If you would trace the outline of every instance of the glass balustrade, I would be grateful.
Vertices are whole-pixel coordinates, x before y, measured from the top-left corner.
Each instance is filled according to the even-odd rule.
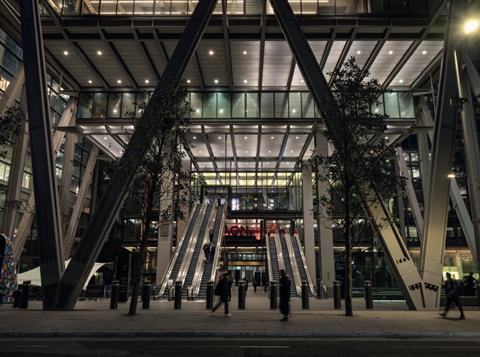
[[[63,16],[94,16],[98,15],[107,16],[181,16],[190,15],[193,11],[199,0],[81,0],[47,0],[53,9]],[[424,16],[428,15],[428,9],[435,5],[436,0],[317,0],[290,0],[289,2],[295,14],[310,15],[347,16],[363,14],[379,14]],[[227,14],[232,15],[261,15],[263,10],[262,0],[227,0]],[[213,14],[222,14],[222,9],[221,1],[219,1]],[[266,10],[268,14],[273,14],[273,9],[268,1]]]
[[[189,115],[192,120],[201,119],[236,119],[240,120],[253,118],[272,119],[297,119],[321,118],[320,113],[314,102],[310,93],[306,91],[248,92],[225,92],[189,92],[187,99],[192,109]],[[140,118],[144,107],[151,95],[151,92],[80,92],[77,113],[77,119],[108,119],[113,121],[117,119]],[[400,92],[385,92],[376,104],[371,106],[371,113],[385,115],[390,119],[415,119],[413,96],[413,92],[404,91]]]

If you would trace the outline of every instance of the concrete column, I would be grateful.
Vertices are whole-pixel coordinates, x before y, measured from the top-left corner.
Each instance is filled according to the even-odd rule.
[[[5,210],[3,219],[2,232],[8,236],[13,242],[13,236],[15,232],[16,222],[18,213],[21,203],[20,197],[28,142],[28,123],[26,120],[22,120],[20,131],[17,136],[13,147],[12,154],[10,171],[6,195]],[[22,98],[22,105],[25,106],[25,100]]]
[[[319,275],[318,277],[322,286],[326,286],[327,290],[327,296],[333,296],[333,283],[335,279],[335,266],[334,259],[333,236],[332,223],[328,221],[323,221],[319,219],[317,221],[319,236]],[[325,136],[318,130],[315,137],[315,155],[328,155],[329,145]],[[317,196],[320,197],[328,194],[328,184],[324,182],[317,182]],[[325,208],[320,205],[319,207],[320,217],[326,215]]]
[[[316,279],[315,248],[314,231],[314,221],[313,200],[312,177],[312,172],[311,167],[305,165],[302,169],[303,204],[303,221],[304,227],[303,231],[305,256],[307,268],[312,279]]]
[[[172,202],[172,194],[170,189],[170,193],[162,195],[159,205],[160,209],[158,232],[157,250],[156,269],[156,281],[155,283],[158,287],[162,282],[165,273],[168,267],[172,250],[173,230],[173,223],[170,218],[166,219],[162,216],[162,212],[164,212]],[[173,180],[173,174],[170,174],[171,179],[165,181],[169,181]]]

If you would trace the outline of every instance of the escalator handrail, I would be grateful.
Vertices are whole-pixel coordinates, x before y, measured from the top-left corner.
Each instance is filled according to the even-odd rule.
[[[217,266],[220,255],[220,250],[223,238],[224,229],[226,216],[226,211],[227,205],[226,203],[221,206],[218,208],[223,210],[222,218],[220,224],[219,230],[217,234],[216,240],[215,253],[214,259],[212,263],[212,270],[210,275],[210,279],[207,281],[215,282],[217,270]]]
[[[207,213],[208,203],[202,204],[201,210],[198,217],[193,230],[191,239],[190,240],[185,254],[176,279],[175,282],[181,281],[183,286],[191,261],[195,248],[197,241],[199,238],[200,231],[202,227],[204,218]]]
[[[302,281],[297,264],[297,260],[293,248],[290,234],[286,233],[283,236],[287,249],[291,267],[294,278],[297,293],[300,297],[302,291],[301,289]]]
[[[271,265],[272,259],[270,252],[270,238],[268,234],[266,234],[265,240],[266,244],[267,258],[268,271],[269,281],[273,281],[273,277],[272,264]]]
[[[186,235],[194,217],[199,204],[195,203],[181,236],[180,240],[177,245],[176,249],[164,274],[158,296],[162,296],[167,286],[169,278],[171,274],[179,254],[185,241]]]
[[[279,271],[281,270],[285,270],[285,264],[282,249],[281,244],[279,240],[279,233],[276,232],[274,235],[275,245],[275,247],[277,255],[277,263]]]
[[[301,246],[300,241],[298,235],[294,234],[293,238],[296,242],[298,247],[301,259],[307,278],[307,279],[310,289],[312,295],[315,296],[315,287],[311,278],[311,276],[308,268],[306,262],[305,256]]]
[[[199,253],[198,259],[196,263],[194,274],[191,285],[192,289],[192,296],[196,298],[198,294],[200,287],[205,267],[205,262],[202,256],[203,247],[209,240],[209,229],[214,227],[215,220],[217,212],[217,205],[215,202],[210,214],[210,216],[206,227],[205,232],[202,243],[200,247],[201,251]],[[201,239],[202,237],[197,238]]]

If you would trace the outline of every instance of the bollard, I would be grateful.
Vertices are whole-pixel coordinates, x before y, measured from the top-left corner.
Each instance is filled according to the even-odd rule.
[[[149,309],[150,307],[151,288],[151,284],[149,281],[145,281],[142,287],[142,309]]]
[[[21,290],[18,290],[22,287],[19,286],[19,288],[13,292],[13,306],[14,308],[18,308],[20,307],[21,295]]]
[[[20,306],[18,306],[22,309],[24,309],[28,308],[29,300],[30,281],[24,281],[22,285],[21,286],[21,291]]]
[[[111,294],[110,309],[116,309],[118,308],[119,296],[119,282],[118,280],[114,280],[112,283],[111,290]]]
[[[241,280],[238,283],[238,309],[245,309],[245,297],[246,293],[245,286],[245,281]]]
[[[301,285],[302,301],[302,309],[309,309],[309,286],[308,282],[304,281],[303,281]]]
[[[207,283],[206,305],[206,309],[211,309],[213,308],[214,294],[214,283],[213,281],[210,281],[208,282]]]
[[[317,287],[316,291],[317,295],[317,299],[321,299],[323,297],[322,294],[322,288],[321,281],[322,280],[318,279],[316,281],[317,286],[316,284],[316,288]]]
[[[373,309],[373,291],[371,281],[367,280],[364,281],[365,291],[365,295],[366,309]]]
[[[333,282],[334,296],[334,309],[341,309],[341,292],[340,283],[339,281],[335,281]]]
[[[174,309],[181,309],[182,299],[182,283],[181,281],[177,281],[175,282],[174,299]]]
[[[278,305],[277,294],[277,282],[275,281],[270,281],[270,308],[273,309],[277,309]]]

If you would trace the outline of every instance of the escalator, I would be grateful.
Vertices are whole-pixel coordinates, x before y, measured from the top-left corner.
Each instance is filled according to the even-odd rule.
[[[223,237],[225,213],[225,204],[221,204],[218,208],[216,212],[214,225],[213,228],[213,242],[216,248],[215,251],[215,257],[212,263],[204,264],[204,267],[200,284],[198,289],[197,299],[206,299],[207,286],[207,282],[215,280],[215,276],[214,267],[215,265],[215,271],[220,251],[221,241]]]
[[[280,233],[279,238],[283,259],[284,268],[291,281],[291,297],[298,297],[297,284],[302,283],[299,282],[294,273],[286,240],[286,236]],[[295,262],[292,263],[295,264]]]
[[[190,217],[186,228],[178,245],[170,263],[162,283],[159,294],[163,298],[167,298],[167,286],[169,281],[175,282],[181,267],[193,233],[198,219],[202,219],[204,210],[204,205],[197,205],[194,210]]]
[[[275,241],[276,240],[271,237],[267,236],[266,240],[267,242],[267,254],[269,269],[268,268],[269,274],[269,280],[278,282],[279,280],[279,267],[277,253],[275,245]]]
[[[208,233],[207,228],[209,228],[209,220],[210,222],[212,212],[214,208],[214,204],[208,204],[202,223],[198,236],[195,243],[194,249],[188,264],[188,270],[185,277],[182,294],[184,298],[187,298],[187,289],[192,285],[195,273],[196,273],[197,265],[199,263],[199,259],[203,259],[203,247],[208,241]]]
[[[295,237],[291,237],[291,239],[293,250],[295,257],[298,269],[299,274],[301,279],[301,282],[308,282],[310,287],[310,293],[312,294],[316,293],[312,290],[313,288],[311,278],[307,269],[304,256],[300,246],[299,247],[300,243],[297,237],[293,236]]]

